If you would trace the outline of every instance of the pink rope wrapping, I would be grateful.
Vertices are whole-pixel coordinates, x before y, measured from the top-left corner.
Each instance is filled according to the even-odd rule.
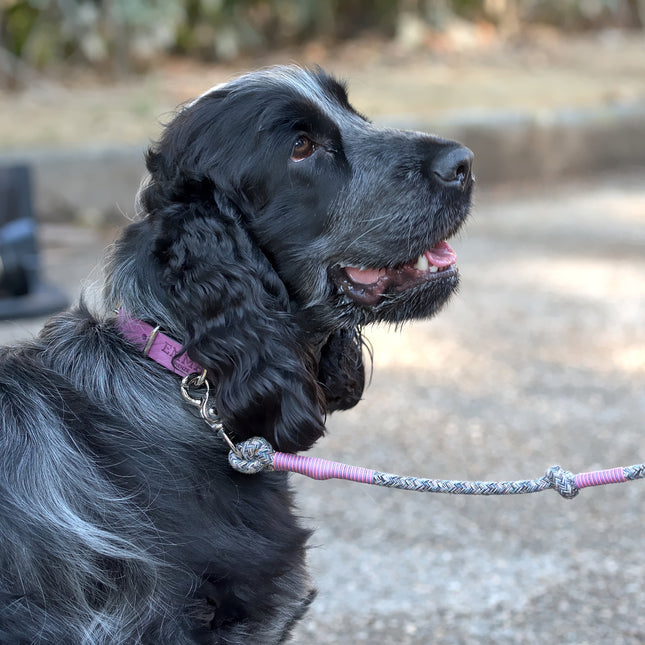
[[[618,468],[581,473],[575,475],[574,480],[576,487],[580,489],[583,488],[608,484],[627,482],[623,467]]]
[[[373,483],[375,470],[373,470],[318,458],[279,452],[274,452],[272,467],[277,471],[285,471],[298,473],[317,480],[323,480],[335,478],[368,484]]]

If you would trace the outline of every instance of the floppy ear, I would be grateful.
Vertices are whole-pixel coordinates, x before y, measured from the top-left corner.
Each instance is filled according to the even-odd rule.
[[[318,378],[321,384],[326,399],[328,411],[343,410],[353,407],[360,401],[365,386],[365,374],[362,351],[363,347],[363,340],[359,328],[341,330],[331,335],[322,349],[319,365]]]
[[[323,410],[324,398],[316,380],[314,361],[288,308],[289,300],[285,287],[260,249],[254,244],[241,224],[238,209],[209,181],[194,182],[184,177],[179,187],[176,178],[167,183],[154,174],[151,183],[143,190],[142,203],[149,215],[141,224],[146,226],[154,267],[152,288],[172,321],[173,327],[183,333],[182,343],[189,357],[207,369],[215,393],[217,410],[226,428],[237,440],[260,434],[268,439],[276,450],[295,451],[307,449],[324,433]],[[155,172],[155,153],[149,153],[149,167]]]

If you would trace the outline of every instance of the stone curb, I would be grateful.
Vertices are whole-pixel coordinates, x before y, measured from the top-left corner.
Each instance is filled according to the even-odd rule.
[[[123,145],[123,146],[52,149],[33,149],[0,154],[0,165],[27,164],[33,169],[35,208],[40,221],[60,221],[84,223],[97,226],[106,224],[123,222],[123,216],[131,217],[134,212],[134,199],[145,173],[144,158],[144,145]]]
[[[623,167],[645,165],[645,103],[580,109],[565,109],[531,114],[514,111],[478,112],[463,112],[441,121],[428,121],[410,118],[388,119],[387,124],[394,127],[406,127],[435,133],[461,141],[475,152],[475,171],[480,187],[515,182],[546,182]]]
[[[543,182],[584,175],[604,170],[645,164],[645,103],[535,113],[503,111],[459,112],[446,119],[424,119],[409,114],[379,119],[378,125],[434,132],[461,141],[475,152],[475,170],[479,186],[486,187],[509,182]],[[27,162],[34,170],[36,209],[41,219],[47,221],[75,221],[95,225],[123,222],[123,215],[133,216],[135,196],[145,172],[142,145],[45,150],[33,149],[0,154],[0,166]]]

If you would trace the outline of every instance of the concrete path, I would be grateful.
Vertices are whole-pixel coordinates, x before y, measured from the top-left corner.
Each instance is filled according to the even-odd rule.
[[[374,378],[364,400],[355,410],[331,418],[328,437],[314,449],[317,455],[392,472],[442,478],[507,479],[538,477],[554,463],[574,472],[645,462],[645,171],[531,192],[481,195],[468,229],[455,244],[462,275],[461,293],[436,320],[408,326],[400,333],[381,328],[368,334],[374,345]],[[643,527],[645,481],[584,490],[571,502],[550,491],[520,498],[457,498],[392,491],[341,482],[314,482],[295,476],[302,512],[316,531],[311,559],[321,594],[294,642],[313,645],[386,643],[399,645],[568,644],[635,644],[645,642]]]
[[[462,275],[462,291],[435,320],[406,326],[401,332],[378,328],[368,332],[374,346],[374,377],[363,402],[355,409],[330,418],[328,436],[314,449],[315,454],[388,471],[444,478],[509,479],[539,476],[556,462],[572,472],[645,462],[645,168],[542,189],[480,192],[470,224],[455,243]],[[552,492],[516,498],[443,497],[385,490],[341,482],[314,482],[294,475],[301,513],[315,530],[310,559],[320,594],[293,641],[310,645],[383,644],[402,645],[526,645],[556,642],[566,645],[636,644],[645,642],[645,560],[643,553],[645,481],[582,491],[578,498],[568,502]],[[97,262],[111,235],[52,223],[42,228],[46,274],[75,297],[81,280]],[[1,323],[0,340],[5,342],[35,331],[42,321]]]

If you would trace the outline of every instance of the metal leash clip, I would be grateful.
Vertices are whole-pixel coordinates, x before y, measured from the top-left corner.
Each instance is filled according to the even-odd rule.
[[[183,378],[181,384],[181,392],[185,401],[199,408],[201,417],[213,431],[225,441],[228,446],[238,457],[242,456],[239,450],[227,434],[214,406],[209,404],[210,394],[210,385],[207,379],[207,371],[205,368],[201,374],[190,374]]]

